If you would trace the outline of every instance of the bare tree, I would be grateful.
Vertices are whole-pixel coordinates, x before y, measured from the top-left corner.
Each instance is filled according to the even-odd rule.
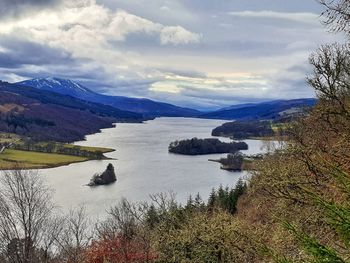
[[[43,231],[45,231],[41,244],[41,251],[42,249],[41,258],[41,262],[44,263],[48,263],[52,260],[50,259],[53,258],[60,256],[56,254],[59,252],[59,248],[57,242],[57,240],[61,234],[63,232],[65,219],[62,216],[58,215],[53,215],[50,220],[48,220],[46,225],[43,227]]]
[[[130,203],[127,199],[122,199],[118,205],[111,207],[108,213],[108,217],[105,221],[98,224],[97,227],[98,236],[100,240],[106,240],[108,242],[113,243],[114,240],[119,240],[118,247],[113,248],[117,250],[124,262],[130,262],[130,255],[137,254],[142,258],[140,262],[151,262],[153,257],[152,255],[151,240],[153,231],[147,223],[148,215],[151,206],[147,202],[137,203]],[[162,200],[155,196],[153,199],[159,201],[159,206],[167,203],[166,196],[161,194]]]
[[[325,7],[325,11],[322,14],[326,19],[323,21],[325,25],[329,27],[331,31],[336,32],[345,32],[349,37],[350,33],[350,1],[348,0],[318,0],[319,3]]]
[[[60,252],[62,259],[66,261],[73,263],[79,263],[84,262],[83,258],[85,249],[87,248],[94,235],[91,221],[88,217],[86,213],[86,207],[82,206],[75,210],[71,210],[64,221],[63,226],[59,234],[56,239]]]
[[[349,101],[350,91],[350,44],[331,44],[329,45],[325,45],[321,47],[314,53],[310,57],[310,62],[313,67],[313,73],[308,76],[308,82],[312,88],[316,91],[317,96],[324,105],[322,118],[331,121],[330,116],[341,116],[350,120],[350,113],[348,105]],[[334,128],[337,128],[333,125]]]
[[[0,179],[1,190],[0,195],[0,241],[2,244],[1,249],[5,256],[7,261],[19,263],[30,263],[38,262],[38,251],[41,246],[44,239],[46,239],[47,232],[45,228],[49,223],[52,218],[54,207],[50,189],[44,183],[37,172],[32,171],[14,170],[13,171],[3,172]],[[50,250],[51,244],[47,244],[46,250]]]

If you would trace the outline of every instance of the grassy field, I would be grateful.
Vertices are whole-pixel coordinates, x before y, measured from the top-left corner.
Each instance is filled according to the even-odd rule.
[[[87,161],[89,159],[87,158],[75,156],[58,154],[33,152],[8,149],[6,149],[4,153],[0,154],[0,170],[17,168],[26,169],[30,169],[47,168],[60,166],[69,164],[71,163]]]
[[[4,144],[15,143],[17,147],[11,147],[7,149],[2,153],[0,153],[0,170],[11,169],[35,169],[55,167],[77,162],[81,162],[93,159],[95,159],[95,155],[85,155],[81,152],[102,153],[102,154],[114,151],[113,149],[100,147],[79,146],[71,144],[54,142],[40,142],[34,143],[32,150],[29,151],[23,147],[26,139],[15,134],[7,133],[0,133],[0,144]],[[58,150],[64,148],[68,149],[78,148],[78,151],[73,151],[71,156],[70,150],[66,152]],[[49,145],[53,146],[50,152],[45,152],[45,147]],[[100,154],[96,154],[96,159],[100,159]],[[41,146],[36,148],[35,146]]]
[[[82,150],[84,150],[92,152],[99,152],[106,153],[114,151],[114,149],[109,148],[97,147],[81,146],[76,145],[72,144],[64,144],[63,143],[64,147],[69,148],[79,147]]]
[[[73,144],[56,142],[39,142],[34,145],[36,145],[45,147],[49,144],[53,144],[55,145],[54,149],[55,147],[72,148],[78,148],[82,151],[97,152],[107,153],[110,152],[114,151],[114,149],[101,147],[97,147],[83,146]],[[24,144],[23,141],[20,141],[15,144],[23,145]]]

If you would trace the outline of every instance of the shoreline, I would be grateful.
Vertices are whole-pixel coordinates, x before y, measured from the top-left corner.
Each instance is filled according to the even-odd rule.
[[[208,159],[208,161],[213,162],[219,163],[220,165],[220,169],[223,170],[233,172],[250,171],[254,171],[254,165],[257,160],[252,160],[244,159],[242,165],[241,169],[235,170],[237,169],[233,169],[225,168],[225,167],[222,163],[220,159]]]
[[[104,154],[116,151],[115,149],[109,148],[103,148],[96,146],[83,146],[79,145],[79,142],[87,141],[87,137],[93,135],[102,133],[105,130],[114,129],[119,124],[147,124],[148,121],[153,121],[157,119],[168,118],[193,119],[202,119],[204,118],[188,117],[158,117],[148,120],[144,120],[140,122],[118,122],[112,123],[111,127],[102,128],[98,131],[90,134],[86,134],[84,139],[79,141],[69,143],[65,144],[67,145],[82,147],[86,147],[93,151],[93,149],[103,149],[103,158],[98,159],[81,156],[65,154],[53,153],[49,153],[34,151],[29,151],[19,150],[17,151],[25,152],[29,155],[40,155],[39,161],[31,161],[32,156],[28,156],[28,158],[19,160],[3,157],[3,159],[0,153],[0,170],[9,170],[22,169],[26,170],[31,169],[47,169],[60,167],[65,166],[76,163],[80,163],[95,160],[113,160],[113,158],[106,157]],[[254,137],[246,139],[250,140],[263,140],[268,141],[275,140],[278,138],[270,137]],[[65,160],[51,161],[52,162],[40,161],[54,156],[61,157]],[[212,136],[219,138],[230,138],[227,136]],[[16,151],[11,149],[7,149],[7,151]],[[227,121],[221,119],[218,121]]]
[[[96,160],[96,161],[101,160],[115,160],[114,158],[110,158],[105,156],[104,154],[116,151],[113,149],[107,149],[106,147],[104,152],[103,150],[103,157],[99,159],[80,156],[62,154],[52,153],[47,153],[31,151],[27,151],[7,149],[4,154],[9,155],[9,158],[0,158],[0,171],[5,170],[19,170],[42,169],[47,169],[60,167],[65,166],[76,163],[79,163]],[[98,147],[89,147],[93,148],[100,149]],[[46,161],[40,161],[44,159]]]
[[[110,158],[107,157],[103,159],[90,159],[78,161],[73,161],[65,163],[63,163],[55,165],[56,164],[50,165],[42,165],[30,167],[13,167],[6,169],[0,168],[0,173],[1,171],[10,170],[38,170],[56,168],[70,165],[71,164],[81,163],[96,160],[94,161],[112,160],[116,160],[118,159]]]

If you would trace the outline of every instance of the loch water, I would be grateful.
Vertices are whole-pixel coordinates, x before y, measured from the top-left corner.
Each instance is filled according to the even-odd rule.
[[[221,170],[219,163],[207,161],[210,159],[217,159],[226,155],[220,154],[193,156],[179,155],[168,153],[169,143],[175,140],[186,139],[195,137],[200,138],[211,138],[211,130],[225,122],[221,120],[213,120],[189,118],[158,118],[141,124],[129,123],[118,123],[115,128],[105,129],[100,133],[87,136],[85,141],[76,142],[77,145],[108,147],[116,150],[105,155],[114,160],[96,160],[73,164],[61,167],[40,170],[40,174],[46,179],[49,185],[54,191],[54,202],[64,211],[84,204],[89,215],[101,218],[106,214],[106,210],[112,205],[116,204],[124,197],[133,202],[149,201],[149,195],[162,192],[174,192],[178,201],[184,203],[190,195],[200,194],[203,199],[207,199],[212,188],[216,188],[220,186],[233,186],[239,178],[247,176],[247,172],[232,172]],[[117,178],[117,182],[107,186],[90,187],[86,186],[93,174],[104,170],[109,162],[114,165]],[[248,154],[260,153],[264,151],[264,142],[257,140],[246,140],[250,149],[241,152]],[[226,138],[219,138],[224,141],[230,140]]]

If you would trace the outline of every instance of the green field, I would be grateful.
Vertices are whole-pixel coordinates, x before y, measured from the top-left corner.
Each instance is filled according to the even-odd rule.
[[[87,161],[89,158],[75,156],[58,154],[48,153],[43,153],[17,150],[7,149],[4,153],[0,154],[0,170],[17,168],[30,169],[47,168],[60,166],[69,164],[71,163]]]
[[[18,169],[35,169],[55,167],[77,162],[81,162],[93,159],[100,159],[101,157],[100,152],[102,154],[114,151],[113,149],[100,147],[79,146],[73,144],[54,142],[34,142],[31,146],[30,150],[25,148],[25,140],[28,138],[21,137],[15,134],[7,133],[0,133],[0,144],[5,144],[14,143],[16,144],[7,149],[2,153],[0,153],[0,170],[17,168]],[[62,149],[75,149],[76,147],[77,151],[62,151]],[[97,153],[97,155],[88,155],[89,151],[91,153]],[[51,151],[46,152],[46,147]],[[103,155],[102,158],[106,158]]]
[[[114,151],[113,149],[109,148],[97,147],[81,146],[76,145],[72,144],[64,144],[63,143],[64,147],[69,148],[79,147],[82,150],[84,150],[92,152],[99,152],[106,153]]]

